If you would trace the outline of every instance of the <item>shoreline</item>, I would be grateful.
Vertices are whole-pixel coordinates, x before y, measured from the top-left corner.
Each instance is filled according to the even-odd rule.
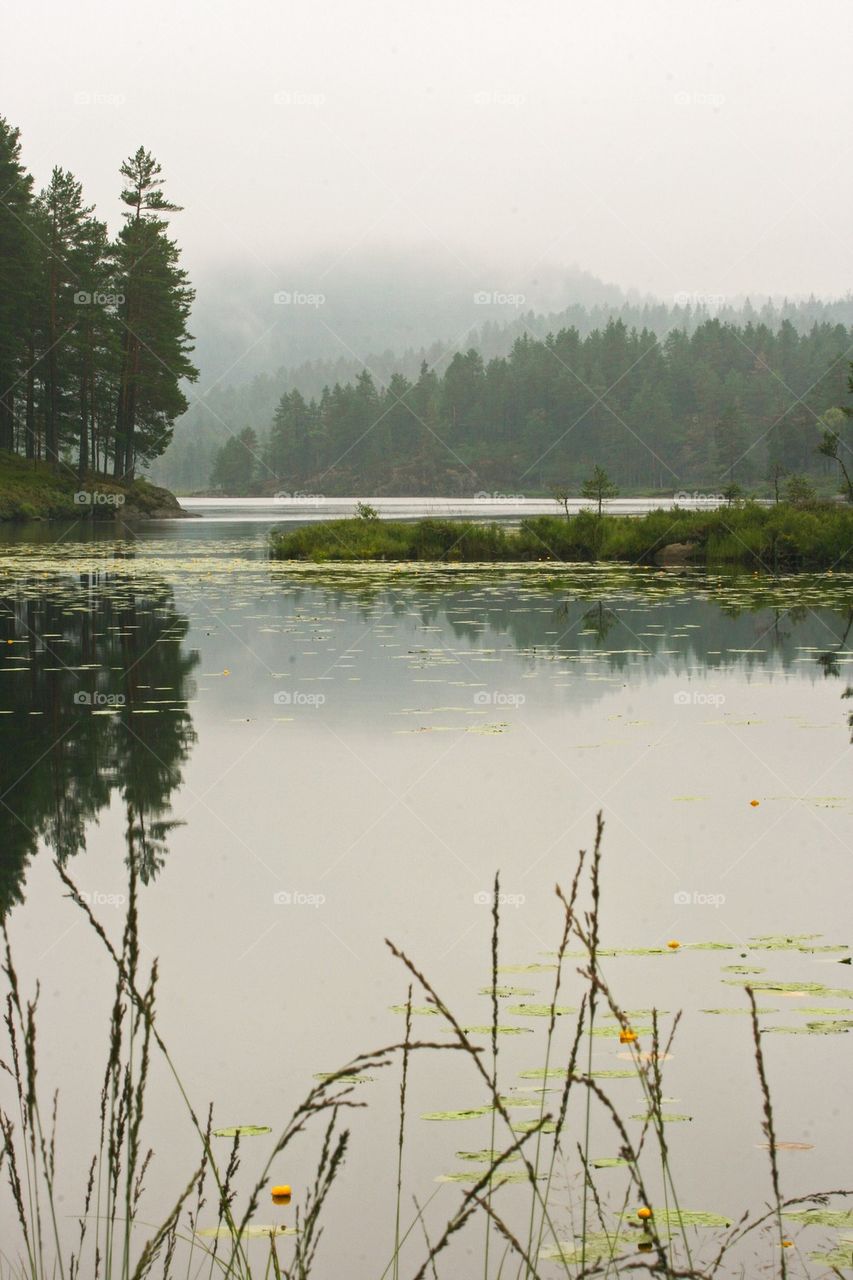
[[[196,514],[184,509],[173,493],[144,479],[136,479],[125,485],[103,475],[89,473],[82,480],[71,467],[56,472],[45,463],[28,460],[4,452],[0,454],[0,524],[44,523],[51,521],[79,521],[82,516],[95,523],[130,522],[161,519],[194,519]]]

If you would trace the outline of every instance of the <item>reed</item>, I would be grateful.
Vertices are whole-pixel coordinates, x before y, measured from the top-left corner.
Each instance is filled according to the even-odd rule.
[[[221,1160],[213,1148],[213,1108],[208,1108],[202,1123],[156,1025],[157,964],[142,974],[137,866],[130,848],[128,908],[120,944],[114,946],[62,867],[59,874],[102,945],[116,979],[107,1028],[107,1058],[100,1088],[97,1134],[76,1220],[58,1214],[58,1094],[42,1107],[38,1063],[39,993],[25,997],[4,926],[5,1023],[8,1052],[0,1065],[9,1084],[12,1105],[0,1108],[0,1172],[6,1181],[20,1240],[0,1255],[0,1280],[141,1280],[155,1275],[166,1280],[180,1264],[187,1280],[206,1271],[209,1280],[306,1280],[323,1275],[323,1238],[333,1193],[345,1185],[351,1134],[342,1119],[366,1105],[354,1092],[353,1079],[400,1063],[392,1256],[376,1279],[453,1280],[459,1273],[456,1242],[481,1219],[483,1280],[502,1280],[511,1266],[522,1280],[541,1280],[543,1259],[557,1264],[567,1277],[613,1276],[640,1268],[664,1277],[712,1278],[744,1273],[746,1241],[772,1228],[776,1242],[771,1260],[759,1263],[763,1274],[788,1279],[783,1216],[797,1206],[825,1206],[852,1193],[844,1188],[783,1200],[773,1108],[754,994],[747,988],[770,1169],[771,1208],[742,1218],[721,1236],[705,1236],[711,1255],[702,1263],[681,1208],[664,1110],[664,1064],[680,1023],[677,1015],[667,1032],[653,1008],[650,1052],[642,1053],[601,965],[601,875],[604,823],[599,813],[592,855],[579,854],[568,893],[555,889],[562,917],[544,1044],[543,1093],[534,1122],[514,1128],[500,1085],[499,1031],[500,877],[495,876],[489,954],[491,1019],[487,1050],[478,1045],[420,966],[391,941],[388,947],[407,975],[404,1038],[359,1055],[315,1084],[283,1125],[246,1193],[240,1173],[245,1154],[239,1131]],[[422,1054],[461,1053],[490,1108],[491,1147],[450,1211],[431,1222],[433,1193],[424,1203],[413,1195],[413,1214],[403,1208],[409,1093]],[[145,1180],[152,1154],[146,1143],[146,1098],[158,1058],[175,1081],[198,1140],[198,1162],[178,1183],[170,1211],[155,1228],[144,1227]],[[298,1202],[295,1236],[287,1237],[282,1257],[278,1236],[271,1233],[258,1258],[252,1253],[252,1227],[274,1163],[298,1136],[316,1128],[317,1163]],[[607,1010],[625,1036],[648,1111],[636,1134],[592,1069],[591,1034],[599,1011]],[[590,1152],[593,1116],[612,1127],[628,1179],[615,1209],[599,1185]],[[568,982],[566,964],[572,939],[581,944],[579,1010],[573,1026],[560,1018],[558,1001]],[[451,1039],[422,1039],[413,1034],[413,1000],[418,989],[441,1019]],[[580,1207],[579,1242],[564,1244],[558,1225],[568,1207],[555,1173],[566,1168],[566,1195],[577,1185]],[[217,1225],[212,1241],[198,1235],[203,1208],[215,1203]],[[555,1109],[549,1111],[544,1090],[554,1069],[565,1076]],[[522,1168],[523,1186],[514,1193],[502,1185],[509,1160]],[[577,1138],[568,1116],[579,1088]],[[421,1237],[424,1251],[404,1269],[404,1262]],[[632,1199],[644,1206],[641,1224],[629,1207]],[[654,1209],[652,1186],[658,1183],[663,1206]],[[578,903],[588,891],[590,907],[582,912]]]

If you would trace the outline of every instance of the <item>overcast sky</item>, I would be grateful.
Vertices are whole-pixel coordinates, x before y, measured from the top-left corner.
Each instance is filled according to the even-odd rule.
[[[436,252],[477,287],[484,287],[482,260],[500,263],[500,287],[511,285],[511,271],[575,263],[607,280],[671,299],[675,295],[844,294],[852,286],[853,168],[850,163],[852,15],[849,0],[609,0],[515,0],[171,0],[72,0],[29,0],[5,8],[0,111],[22,128],[25,159],[41,186],[55,162],[72,169],[114,227],[119,162],[141,142],[162,160],[171,196],[187,207],[174,224],[191,272],[203,273],[218,263],[261,266],[358,254],[369,248]]]

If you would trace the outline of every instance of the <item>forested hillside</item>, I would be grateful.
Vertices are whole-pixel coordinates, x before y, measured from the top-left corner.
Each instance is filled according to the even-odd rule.
[[[844,413],[852,331],[842,323],[821,322],[801,333],[787,318],[775,328],[761,320],[738,325],[708,318],[690,333],[678,327],[662,339],[648,329],[631,329],[620,319],[583,336],[572,326],[540,340],[518,337],[508,355],[487,360],[475,349],[453,355],[442,374],[424,363],[416,377],[394,372],[383,388],[367,370],[308,399],[299,389],[282,395],[268,433],[248,427],[227,442],[215,459],[210,483],[226,492],[243,493],[309,490],[329,494],[528,492],[579,483],[594,463],[601,464],[624,490],[718,489],[730,483],[762,488],[773,475],[806,473],[829,480],[838,467],[816,451],[825,430],[850,431]]]
[[[303,308],[303,326],[322,328],[327,346],[341,355],[298,362],[244,379],[194,395],[190,408],[176,424],[173,442],[151,468],[152,479],[184,493],[207,490],[217,451],[230,438],[249,428],[262,438],[266,434],[283,394],[295,390],[308,400],[320,397],[324,389],[353,382],[366,367],[377,385],[386,388],[395,372],[416,383],[423,362],[441,376],[455,355],[475,348],[485,361],[509,355],[518,337],[540,339],[573,328],[582,339],[596,330],[604,330],[611,319],[621,320],[627,329],[646,330],[663,342],[671,332],[680,331],[690,335],[712,318],[737,327],[763,326],[775,333],[785,321],[801,336],[820,324],[853,326],[853,296],[831,302],[813,299],[791,302],[718,306],[712,317],[704,300],[690,299],[671,306],[651,301],[631,301],[614,295],[613,299],[575,304],[542,314],[527,310],[506,322],[491,317],[496,308],[468,307],[468,315],[484,313],[487,318],[473,327],[457,326],[453,339],[400,349],[375,350],[360,359],[364,347],[339,342],[331,328],[322,326],[333,319],[327,304],[322,325],[312,308]],[[582,293],[591,289],[587,279],[567,281]],[[235,341],[229,363],[233,364],[242,347]],[[243,368],[239,362],[234,377]]]

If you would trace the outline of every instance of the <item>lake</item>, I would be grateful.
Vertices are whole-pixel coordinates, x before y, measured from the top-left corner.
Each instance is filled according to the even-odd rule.
[[[853,575],[768,578],[611,566],[295,566],[266,559],[271,524],[348,512],[346,506],[282,512],[280,503],[188,501],[201,518],[117,530],[103,525],[1,530],[0,701],[3,905],[23,990],[41,980],[39,1047],[42,1087],[58,1086],[61,1207],[72,1226],[95,1141],[112,986],[103,950],[52,867],[57,855],[114,940],[122,928],[128,830],[141,862],[142,965],[160,957],[159,1027],[199,1114],[214,1101],[216,1124],[279,1126],[320,1074],[367,1049],[399,1040],[409,977],[383,943],[389,937],[412,957],[468,1027],[489,1022],[491,883],[500,869],[502,1005],[501,1088],[522,1116],[539,1114],[543,1040],[562,919],[553,885],[569,888],[578,848],[590,848],[597,810],[605,813],[601,936],[606,976],[626,1010],[685,1011],[665,1071],[669,1142],[683,1207],[736,1219],[771,1196],[744,983],[756,982],[774,1107],[785,1195],[849,1184],[849,1037],[853,1005],[850,957],[851,819],[849,689],[853,682]],[[330,1198],[320,1274],[380,1278],[393,1250],[398,1065],[354,1090],[368,1106],[345,1117],[354,1131],[346,1172]],[[482,1107],[485,1090],[463,1055],[434,1052],[411,1061],[404,1219],[416,1194],[434,1233],[465,1188],[439,1178],[471,1168],[456,1155],[490,1146],[488,1116],[431,1122],[421,1115]],[[155,1064],[146,1136],[153,1149],[146,1222],[166,1213],[193,1170],[197,1146],[173,1081]],[[313,1130],[272,1169],[302,1203],[318,1147]],[[613,1034],[593,1037],[594,1069],[623,1071],[631,1056]],[[481,1273],[482,1228],[457,1238],[454,1275]],[[271,1146],[265,1135],[244,1140],[237,1202]],[[578,1184],[558,1187],[555,1211],[563,1238],[577,1232]],[[645,1110],[636,1078],[604,1080],[625,1116]],[[616,1157],[619,1141],[603,1117],[594,1120],[592,1156]],[[509,1221],[525,1223],[526,1188],[501,1189]],[[559,1000],[576,1008],[583,983],[568,960]],[[416,1035],[450,1042],[434,1014],[414,1017]],[[619,1202],[625,1170],[602,1169],[602,1196]],[[419,1228],[402,1254],[411,1275],[425,1254]],[[256,1221],[293,1223],[295,1213],[262,1203]],[[508,502],[488,514],[516,518],[528,509]],[[834,1034],[802,1034],[809,1022],[830,1023]],[[8,1196],[3,1202],[3,1235],[14,1223]],[[432,499],[396,511],[420,517]]]

